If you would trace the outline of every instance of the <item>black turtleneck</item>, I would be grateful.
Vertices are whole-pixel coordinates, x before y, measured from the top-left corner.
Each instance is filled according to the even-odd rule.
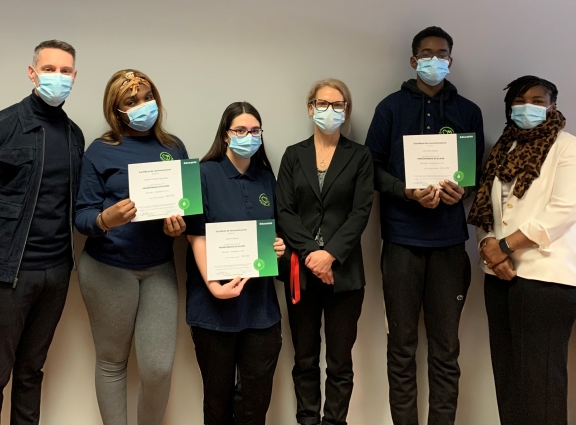
[[[62,105],[55,107],[48,105],[34,91],[31,95],[32,108],[35,117],[44,130],[44,157],[41,183],[21,265],[21,270],[44,270],[59,265],[71,257],[71,241],[69,215],[70,191],[70,155],[68,137],[67,119],[62,110]]]

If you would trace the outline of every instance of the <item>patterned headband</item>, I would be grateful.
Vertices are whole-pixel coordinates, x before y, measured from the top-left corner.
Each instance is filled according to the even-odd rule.
[[[133,72],[128,72],[125,76],[126,79],[120,87],[117,97],[117,100],[121,98],[125,92],[131,89],[131,96],[133,96],[137,93],[140,84],[142,84],[150,88],[151,88],[151,84],[145,79],[141,77],[136,77]]]

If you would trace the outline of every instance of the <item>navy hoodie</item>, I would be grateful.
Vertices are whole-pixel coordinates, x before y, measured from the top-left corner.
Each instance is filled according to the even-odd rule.
[[[418,89],[415,78],[403,83],[401,89],[382,100],[377,107],[367,135],[366,143],[373,156],[375,168],[375,189],[381,192],[380,205],[381,231],[383,240],[406,245],[424,247],[445,247],[464,242],[468,239],[468,233],[464,208],[462,200],[454,205],[448,205],[442,202],[434,209],[423,208],[418,202],[405,199],[405,176],[403,142],[403,135],[476,132],[477,182],[479,177],[484,150],[484,139],[482,113],[478,106],[457,93],[456,87],[446,80],[443,90],[434,97],[430,97]]]
[[[84,250],[94,259],[110,266],[134,270],[140,270],[163,264],[173,258],[173,238],[163,233],[164,220],[156,220],[137,222],[130,222],[105,232],[98,227],[96,219],[100,212],[122,200],[129,197],[128,172],[128,164],[151,162],[163,160],[179,160],[188,158],[186,150],[181,141],[173,136],[179,145],[170,148],[162,146],[153,134],[146,136],[123,136],[120,145],[112,145],[101,139],[96,140],[88,147],[82,160],[80,183],[76,206],[75,224],[80,233],[88,236]]]

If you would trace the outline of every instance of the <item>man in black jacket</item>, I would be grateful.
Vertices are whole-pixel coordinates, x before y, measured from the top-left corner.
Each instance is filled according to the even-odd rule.
[[[28,76],[34,87],[31,95],[14,105],[0,111],[0,241],[0,363],[0,409],[3,399],[3,390],[12,375],[11,425],[39,424],[42,372],[50,344],[64,307],[73,260],[73,230],[72,221],[81,159],[84,149],[84,137],[79,127],[70,120],[62,109],[64,101],[69,94],[76,76],[74,47],[57,39],[40,43],[34,51],[33,64],[29,66]]]

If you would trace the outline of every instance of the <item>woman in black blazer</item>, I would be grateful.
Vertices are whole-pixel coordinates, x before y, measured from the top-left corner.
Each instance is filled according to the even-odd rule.
[[[369,149],[349,140],[340,134],[340,125],[351,117],[352,101],[347,85],[337,79],[326,79],[313,84],[307,101],[309,116],[314,122],[314,135],[307,140],[288,147],[282,159],[277,182],[277,199],[278,223],[288,248],[280,267],[280,279],[285,282],[289,319],[295,352],[295,364],[292,372],[297,400],[297,422],[304,425],[345,425],[353,385],[352,350],[357,334],[357,324],[363,302],[365,281],[361,245],[361,236],[367,224],[373,199],[373,167]],[[321,421],[320,359],[321,339],[320,332],[323,313],[325,326],[327,374],[323,417]]]

